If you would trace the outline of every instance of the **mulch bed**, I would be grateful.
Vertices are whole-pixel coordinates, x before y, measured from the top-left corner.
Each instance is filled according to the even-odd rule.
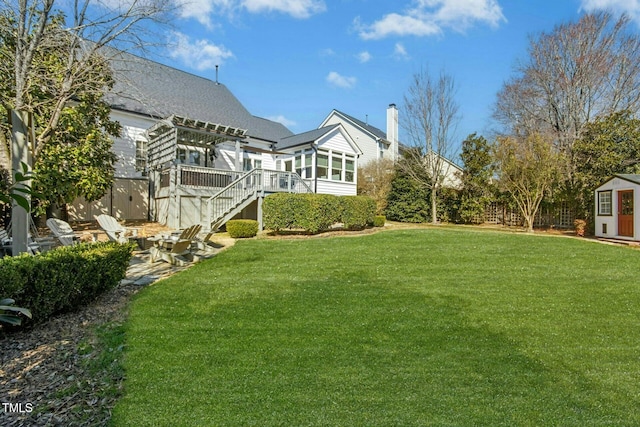
[[[131,284],[118,287],[102,296],[94,303],[76,312],[59,315],[32,329],[8,334],[0,339],[0,394],[3,403],[21,404],[22,413],[8,412],[5,404],[0,410],[0,423],[3,427],[24,426],[98,426],[107,424],[116,399],[112,397],[99,399],[102,389],[108,386],[103,379],[90,376],[86,369],[87,359],[96,357],[96,353],[78,354],[79,343],[95,341],[94,327],[110,322],[124,322],[127,301],[139,290],[139,286]],[[122,380],[118,386],[122,388]]]
[[[77,311],[56,316],[44,323],[27,330],[4,333],[0,331],[0,427],[27,426],[98,426],[107,425],[116,397],[101,398],[103,389],[112,385],[103,377],[88,374],[86,367],[90,359],[98,357],[95,351],[80,355],[79,344],[86,343],[86,348],[94,348],[96,327],[109,323],[124,323],[128,299],[142,287],[131,283],[121,285],[103,295],[92,304]],[[139,227],[143,236],[150,236],[167,231],[167,227],[158,224],[137,221],[127,222],[127,226]],[[99,229],[95,222],[73,223],[73,229],[89,236]],[[99,240],[107,240],[106,234],[98,234]],[[122,379],[114,381],[118,387],[122,388]]]

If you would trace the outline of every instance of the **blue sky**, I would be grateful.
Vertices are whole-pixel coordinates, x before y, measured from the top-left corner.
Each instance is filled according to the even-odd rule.
[[[315,128],[335,108],[385,130],[387,105],[391,103],[401,106],[413,74],[425,67],[435,75],[442,70],[453,76],[458,88],[457,97],[462,117],[455,137],[460,142],[471,132],[488,133],[492,106],[503,83],[513,75],[513,67],[517,60],[526,58],[529,35],[552,30],[556,24],[577,20],[583,12],[606,9],[617,13],[626,12],[640,24],[640,0],[401,0],[391,1],[355,0],[188,0],[181,11],[182,18],[176,21],[161,62],[215,80],[215,64],[220,65],[219,78],[239,99],[252,114],[281,122],[297,133]]]

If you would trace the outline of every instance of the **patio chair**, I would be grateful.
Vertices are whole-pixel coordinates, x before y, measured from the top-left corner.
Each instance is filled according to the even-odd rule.
[[[0,247],[3,254],[9,255],[13,255],[12,248],[12,238],[4,228],[0,228]],[[41,252],[40,244],[33,240],[33,238],[29,234],[27,244],[27,249],[29,254],[34,255]]]
[[[79,236],[76,234],[68,223],[62,220],[55,218],[49,218],[46,222],[47,226],[63,246],[70,246],[78,243],[80,240]]]
[[[162,239],[156,240],[156,246],[150,248],[150,262],[152,263],[161,260],[165,261],[173,265],[185,266],[190,261],[191,255],[191,247],[202,227],[201,225],[197,224],[186,229],[175,239]]]
[[[101,214],[96,217],[96,219],[101,228],[103,229],[111,241],[116,241],[120,243],[128,243],[128,237],[137,237],[137,229],[133,228],[127,228],[121,225],[114,217],[105,214]]]

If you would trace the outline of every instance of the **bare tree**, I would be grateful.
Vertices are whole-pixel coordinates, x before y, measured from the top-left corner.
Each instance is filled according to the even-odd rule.
[[[455,100],[456,86],[453,78],[442,71],[435,80],[429,73],[427,69],[414,74],[412,82],[404,99],[402,119],[402,127],[406,130],[412,149],[406,151],[404,159],[399,162],[398,166],[409,176],[421,185],[430,190],[431,214],[432,223],[437,224],[437,198],[445,178],[449,173],[450,163],[447,159],[452,157],[455,151],[452,137],[460,118],[458,112],[460,107]]]
[[[37,156],[39,149],[52,135],[59,123],[63,110],[80,90],[86,90],[94,69],[96,58],[104,58],[109,46],[125,49],[141,49],[150,42],[149,33],[155,25],[165,22],[165,18],[173,8],[171,0],[129,0],[114,2],[108,0],[96,1],[84,0],[58,3],[54,0],[3,0],[0,4],[0,15],[9,22],[15,23],[15,48],[11,58],[0,58],[0,66],[12,67],[10,91],[13,95],[13,100],[5,99],[7,110],[11,110],[12,168],[18,170],[21,164],[26,164],[30,172],[34,155]],[[28,229],[28,213],[14,204],[13,222],[14,249],[18,252],[25,252]],[[47,70],[37,66],[36,56],[48,50],[54,50],[65,59],[63,68],[55,78],[49,78]],[[47,122],[41,125],[36,137],[33,131],[33,120],[31,116],[38,103],[51,102],[52,112]],[[34,81],[42,86],[43,97],[31,97]],[[49,25],[56,19],[62,20],[64,15],[68,17],[61,26]],[[105,90],[103,86],[97,86],[96,90]]]
[[[557,148],[567,156],[571,167],[573,143],[580,135],[586,123],[599,116],[622,110],[637,112],[640,108],[640,37],[629,30],[630,20],[624,15],[615,21],[609,13],[585,14],[577,23],[557,25],[551,33],[544,33],[530,38],[527,60],[516,67],[516,76],[505,83],[497,98],[494,115],[496,119],[504,125],[509,134],[519,136],[539,132],[552,134]],[[571,168],[566,171],[571,176]]]
[[[532,134],[522,139],[510,137],[498,137],[493,152],[499,179],[499,186],[504,190],[509,192],[516,203],[525,220],[525,227],[529,232],[533,232],[534,220],[542,199],[549,190],[556,177],[558,170],[557,152],[549,140],[538,134]]]

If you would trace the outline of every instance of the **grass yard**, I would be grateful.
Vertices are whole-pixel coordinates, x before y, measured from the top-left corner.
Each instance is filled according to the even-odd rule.
[[[142,291],[132,304],[126,329],[125,394],[114,411],[114,426],[492,426],[640,426],[640,251],[565,238],[454,229],[427,229],[383,232],[359,237],[242,241],[211,259]]]

